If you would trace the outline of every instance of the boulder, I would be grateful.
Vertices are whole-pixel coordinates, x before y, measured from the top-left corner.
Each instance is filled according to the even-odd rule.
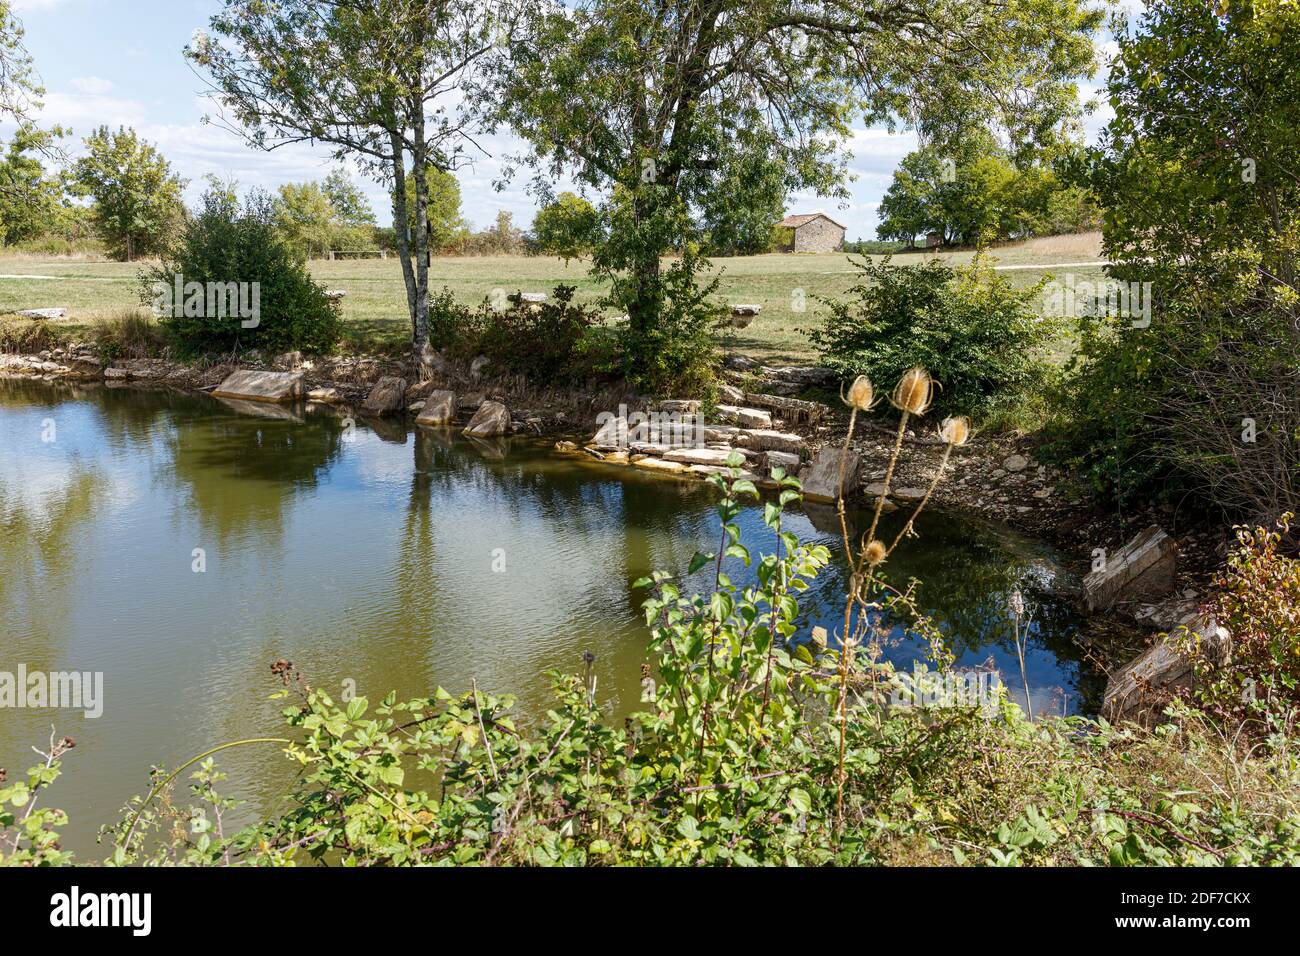
[[[1109,610],[1117,604],[1138,601],[1149,603],[1158,601],[1171,593],[1174,587],[1177,567],[1177,544],[1161,529],[1154,524],[1106,559],[1103,567],[1088,574],[1084,580],[1084,594],[1088,609],[1093,612]]]
[[[308,400],[325,404],[337,404],[343,402],[343,396],[334,387],[321,387],[312,389],[307,392]]]
[[[405,379],[394,376],[385,376],[376,382],[363,404],[363,409],[369,413],[379,415],[391,414],[402,409],[404,405],[407,383]]]
[[[699,400],[665,400],[660,402],[658,406],[658,411],[674,414],[683,415],[692,415],[698,412],[700,404]]]
[[[1133,660],[1110,675],[1103,697],[1102,714],[1110,722],[1131,721],[1150,727],[1157,723],[1165,705],[1174,691],[1191,688],[1195,676],[1192,662],[1178,645],[1185,638],[1180,627]],[[1212,619],[1193,611],[1181,622],[1195,638],[1210,660],[1221,665],[1230,660],[1232,650],[1230,633]]]
[[[1018,454],[1012,454],[1003,461],[1002,466],[1006,472],[1013,473],[1018,473],[1023,471],[1029,467],[1030,463],[1029,459],[1022,455]]]
[[[452,422],[455,418],[457,411],[457,405],[455,393],[448,390],[435,390],[429,394],[416,420],[419,425],[443,425]]]
[[[498,402],[492,401],[484,401],[477,409],[464,431],[465,435],[473,437],[488,437],[502,435],[509,432],[511,421],[510,415],[505,406]]]
[[[800,465],[801,460],[799,455],[794,453],[772,450],[763,453],[766,467],[769,473],[775,468],[782,468],[787,475],[795,474]]]
[[[841,460],[844,459],[844,481],[843,494],[846,499],[856,492],[860,478],[861,457],[856,451],[848,451],[846,460],[844,448],[825,447],[819,452],[816,457],[800,474],[804,497],[816,501],[836,501],[840,494],[840,480]]]
[[[294,350],[276,356],[272,362],[275,366],[295,371],[301,368],[303,364],[303,357],[301,351]]]
[[[302,372],[283,372],[250,370],[246,369],[234,372],[223,381],[212,394],[221,397],[273,403],[285,403],[302,399],[304,392]],[[128,377],[129,373],[123,370],[108,369],[105,373],[106,378]],[[121,375],[109,374],[119,370]]]

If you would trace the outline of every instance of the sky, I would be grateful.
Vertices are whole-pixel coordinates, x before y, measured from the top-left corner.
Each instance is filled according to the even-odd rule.
[[[294,144],[268,153],[247,147],[236,134],[201,121],[215,110],[203,95],[207,85],[182,57],[183,47],[221,6],[220,0],[13,0],[13,7],[27,30],[26,44],[47,92],[41,119],[43,124],[70,127],[74,135],[64,143],[72,157],[78,154],[81,139],[99,125],[130,126],[159,148],[180,176],[189,181],[187,201],[197,200],[208,174],[237,181],[241,187],[274,190],[284,183],[322,179],[337,165],[328,148]],[[875,238],[878,205],[900,160],[916,146],[915,134],[858,127],[848,145],[853,180],[848,204],[810,194],[793,194],[786,205],[788,213],[824,212],[846,226],[848,239]],[[524,152],[521,142],[506,133],[483,139],[488,156],[477,155],[473,166],[459,171],[463,214],[475,228],[487,228],[502,209],[511,212],[517,227],[528,228],[537,206],[525,190],[523,176],[500,192],[495,187],[508,156]],[[356,176],[383,223],[391,222],[386,193],[380,184]],[[1092,139],[1111,114],[1105,103],[1087,122],[1088,139]],[[1083,88],[1085,98],[1095,96],[1102,82],[1100,75]]]

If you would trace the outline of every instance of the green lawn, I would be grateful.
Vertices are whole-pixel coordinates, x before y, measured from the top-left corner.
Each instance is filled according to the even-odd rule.
[[[748,329],[737,332],[730,347],[769,362],[804,361],[814,356],[806,333],[818,324],[827,307],[818,299],[839,297],[856,279],[848,256],[842,254],[778,255],[715,259],[712,266],[721,276],[719,295],[727,303],[761,303],[763,311]],[[100,261],[27,257],[0,257],[0,313],[29,308],[64,307],[70,311],[65,324],[82,327],[97,317],[139,304],[139,265]],[[433,263],[431,288],[450,287],[461,301],[472,305],[497,290],[542,292],[562,283],[577,286],[577,301],[595,304],[604,292],[603,284],[589,278],[587,262],[533,257],[440,258]],[[345,290],[344,314],[356,338],[401,342],[408,330],[399,262],[392,258],[311,263],[312,272],[327,288]],[[1071,273],[1082,278],[1098,279],[1101,272],[1096,236],[1073,236],[1036,240],[993,251],[998,265],[1015,285],[1032,285],[1048,274]],[[894,257],[896,262],[915,262],[934,254],[957,263],[971,260],[971,252],[913,253]]]

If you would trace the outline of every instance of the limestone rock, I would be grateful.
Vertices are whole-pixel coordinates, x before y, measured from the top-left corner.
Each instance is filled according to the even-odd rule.
[[[782,468],[787,475],[796,474],[801,461],[799,454],[774,450],[770,450],[763,453],[764,462],[769,473],[775,468]]]
[[[248,370],[235,371],[223,381],[212,394],[221,397],[273,403],[291,402],[302,398],[304,389],[301,372],[283,372]],[[106,378],[129,378],[129,373],[124,370],[108,369],[105,373]],[[116,371],[122,374],[110,374]]]
[[[845,452],[843,448],[826,447],[821,450],[810,464],[800,474],[804,497],[814,501],[835,501],[839,498],[841,459],[844,461],[844,481],[843,494],[847,498],[856,492],[860,479],[861,457],[856,451]]]
[[[1012,454],[1003,461],[1002,465],[1005,470],[1010,473],[1018,473],[1023,471],[1031,465],[1029,461],[1025,456],[1018,454]]]
[[[1177,544],[1161,529],[1154,524],[1106,559],[1104,567],[1087,575],[1084,580],[1085,601],[1091,612],[1107,610],[1122,602],[1139,601],[1150,602],[1157,601],[1173,591],[1177,566]]]
[[[666,461],[677,462],[690,465],[724,466],[727,460],[732,453],[730,449],[689,448],[687,449],[676,449],[669,451],[662,456]]]
[[[718,405],[717,409],[718,415],[723,421],[747,428],[768,429],[772,428],[772,420],[770,412],[758,409],[728,405]]]
[[[652,457],[646,457],[632,461],[633,467],[654,471],[670,473],[681,473],[686,471],[688,466],[678,462],[674,462]]]
[[[22,318],[37,320],[55,320],[65,318],[67,310],[63,308],[40,308],[42,309],[24,310],[19,311],[15,314]]]
[[[479,407],[464,430],[464,434],[474,437],[488,437],[506,434],[509,430],[511,420],[509,412],[503,404],[493,401],[485,401]]]
[[[718,397],[726,403],[734,405],[738,405],[745,401],[745,393],[740,389],[734,386],[723,383],[718,385]]]
[[[428,425],[444,425],[453,421],[457,412],[457,406],[455,393],[448,390],[435,390],[429,394],[419,415],[416,420],[417,424]]]
[[[363,409],[371,414],[384,415],[398,411],[403,407],[407,383],[405,379],[394,376],[386,376],[376,382],[363,404]]]
[[[307,392],[308,400],[325,404],[337,404],[343,402],[343,396],[334,387],[321,387],[312,389]]]
[[[1176,644],[1185,636],[1179,632],[1166,637],[1110,676],[1103,696],[1102,715],[1112,722],[1131,720],[1149,727],[1159,722],[1164,705],[1172,692],[1191,687],[1194,677],[1192,662]],[[1230,660],[1232,649],[1231,633],[1211,619],[1193,612],[1181,622],[1195,637],[1202,649],[1212,661],[1223,664]]]
[[[744,429],[736,436],[737,444],[760,450],[774,450],[798,453],[804,448],[804,437],[794,433],[786,433],[765,429]]]
[[[659,411],[672,414],[685,415],[692,415],[697,413],[701,402],[694,400],[675,399],[677,400],[665,400],[660,402],[658,406]]]

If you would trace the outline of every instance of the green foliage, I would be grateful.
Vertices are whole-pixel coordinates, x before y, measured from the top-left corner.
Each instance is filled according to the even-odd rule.
[[[65,216],[64,188],[60,179],[46,172],[41,156],[53,148],[59,136],[29,124],[19,127],[0,162],[0,244],[10,246],[60,231]]]
[[[1050,162],[1033,162],[1017,167],[1009,154],[984,130],[965,134],[957,143],[926,145],[903,158],[880,205],[879,237],[911,242],[917,237],[937,232],[947,244],[975,245],[984,242],[1081,231],[1096,228],[1100,221],[1096,206],[1086,190],[1065,180],[1055,172]],[[1058,161],[1066,165],[1074,151],[1067,151]]]
[[[773,251],[777,239],[776,224],[783,218],[787,192],[786,173],[780,161],[763,152],[755,150],[738,150],[724,169],[720,170],[708,189],[703,190],[699,201],[701,242],[708,254],[723,256],[754,255]]]
[[[1121,281],[1150,283],[1152,305],[1150,328],[1132,328],[1123,317],[1099,322],[1082,349],[1046,450],[1102,494],[1120,501],[1163,495],[1185,499],[1189,492],[1209,507],[1265,524],[1300,500],[1300,410],[1295,403],[1295,356],[1300,353],[1300,299],[1295,290],[1300,241],[1300,187],[1289,165],[1300,146],[1300,75],[1292,67],[1300,53],[1300,11],[1289,5],[1268,3],[1234,6],[1221,14],[1192,0],[1160,0],[1149,7],[1136,31],[1122,34],[1108,87],[1116,115],[1090,159],[1089,185],[1105,202],[1103,237],[1111,274]]]
[[[113,255],[127,261],[164,253],[185,223],[185,211],[181,198],[184,181],[174,174],[165,158],[152,146],[138,137],[134,130],[122,128],[112,133],[107,126],[98,129],[84,140],[87,153],[73,164],[70,170],[74,186],[80,193],[93,199],[92,217],[97,232],[108,244]]]
[[[256,326],[245,328],[240,316],[209,314],[206,308],[198,315],[168,313],[160,323],[183,353],[226,352],[239,348],[260,348],[271,353],[297,349],[327,355],[339,340],[341,321],[321,287],[311,279],[301,255],[288,248],[278,235],[275,204],[264,194],[252,193],[242,206],[229,191],[214,188],[205,193],[199,211],[188,224],[172,256],[142,275],[142,303],[154,302],[156,285],[170,289],[179,275],[185,284],[258,283],[260,308]]]
[[[1300,560],[1282,553],[1284,540],[1291,538],[1290,515],[1284,515],[1275,528],[1237,529],[1238,544],[1220,577],[1207,615],[1231,633],[1231,667],[1225,667],[1223,656],[1198,643],[1194,634],[1184,631],[1177,636],[1194,661],[1197,679],[1194,700],[1230,730],[1243,725],[1256,737],[1268,740],[1274,748],[1286,749],[1300,717]]]
[[[662,395],[710,397],[719,358],[714,334],[726,318],[726,309],[713,298],[720,281],[716,277],[704,286],[698,281],[701,260],[689,252],[673,262],[666,271],[656,271],[653,285],[615,282],[610,299],[613,303],[626,305],[628,297],[652,293],[653,313],[659,318],[653,323],[626,322],[618,331],[622,371],[630,384],[651,394]]]
[[[144,358],[156,355],[164,349],[167,343],[163,330],[154,319],[143,311],[131,310],[96,319],[90,328],[89,337],[101,359],[107,362],[121,358]]]
[[[376,249],[372,224],[373,216],[363,196],[337,171],[327,183],[286,184],[280,187],[275,207],[275,223],[283,241],[301,258],[324,258],[329,251],[364,252]]]
[[[0,315],[0,351],[25,354],[34,354],[66,344],[68,336],[65,330],[44,320],[27,319],[11,315]]]
[[[960,118],[968,125],[987,123],[1008,131],[1012,141],[1044,140],[1079,108],[1073,78],[1090,70],[1094,52],[1088,35],[1100,25],[1100,13],[1073,0],[1045,5],[1035,0],[959,0],[949,9],[860,6],[818,0],[792,7],[777,0],[724,0],[701,11],[694,3],[674,2],[660,9],[625,0],[583,0],[563,6],[539,6],[494,74],[495,119],[508,124],[533,147],[530,165],[545,174],[569,173],[576,182],[608,197],[602,207],[606,239],[594,254],[594,271],[617,286],[613,302],[629,315],[632,377],[657,382],[665,377],[663,354],[696,357],[695,322],[686,322],[688,343],[669,341],[669,327],[682,324],[683,310],[660,314],[665,303],[683,299],[678,288],[668,295],[659,263],[668,252],[698,252],[706,242],[693,212],[704,210],[731,234],[723,244],[752,241],[754,223],[772,215],[777,190],[802,190],[836,198],[847,196],[847,161],[837,144],[849,139],[854,122],[914,122],[928,134],[944,134]],[[743,200],[744,224],[724,223],[720,216],[758,163],[761,187]]]
[[[426,173],[427,191],[428,247],[433,254],[455,251],[465,240],[470,229],[462,214],[460,185],[454,173],[429,166]],[[407,175],[406,193],[408,200],[407,224],[411,236],[415,235],[415,206],[414,199],[416,187],[414,173]]]
[[[538,251],[561,257],[567,260],[589,255],[603,239],[599,213],[589,200],[567,191],[559,194],[554,201],[541,208],[534,219],[532,231]]]
[[[1048,370],[1039,353],[1054,335],[1053,323],[1039,318],[1034,302],[1039,288],[1016,289],[981,257],[959,271],[937,260],[914,266],[893,266],[890,261],[854,260],[861,282],[850,289],[846,300],[828,302],[830,312],[822,326],[811,334],[824,362],[848,380],[862,373],[879,383],[896,383],[907,369],[917,366],[927,368],[943,388],[936,393],[935,408],[941,414],[967,414],[979,421],[1016,406],[1044,384]]]
[[[537,304],[525,302],[519,294],[508,297],[504,309],[485,301],[475,310],[459,304],[451,290],[445,287],[431,298],[429,306],[430,340],[444,354],[465,363],[482,354],[487,357],[495,371],[521,375],[536,385],[587,383],[599,374],[613,359],[601,344],[602,315],[573,303],[574,286],[556,286],[547,302]],[[519,342],[531,343],[528,349],[519,348]]]

